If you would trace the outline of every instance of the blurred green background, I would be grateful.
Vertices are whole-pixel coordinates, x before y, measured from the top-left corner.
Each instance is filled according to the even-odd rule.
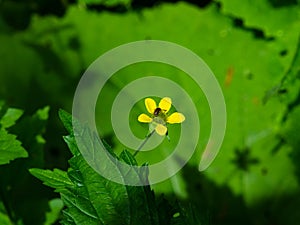
[[[57,117],[59,107],[71,112],[72,100],[78,82],[83,73],[96,58],[105,52],[122,44],[138,40],[155,39],[173,42],[188,48],[193,51],[205,61],[215,74],[223,91],[226,102],[228,118],[226,136],[219,155],[210,167],[204,172],[200,173],[197,169],[201,152],[207,141],[210,129],[210,112],[203,93],[193,91],[194,83],[182,72],[170,66],[152,63],[144,63],[127,67],[111,78],[99,96],[96,119],[100,135],[118,152],[125,148],[115,137],[110,122],[110,109],[114,98],[122,88],[132,80],[143,76],[156,75],[172,79],[186,89],[197,106],[201,125],[201,135],[197,152],[183,170],[169,180],[153,187],[157,193],[163,193],[170,199],[176,197],[187,203],[192,203],[198,213],[208,217],[212,224],[287,225],[300,223],[300,148],[300,106],[300,0],[294,0],[191,0],[187,1],[155,0],[0,0],[0,97],[8,106],[23,109],[26,115],[32,115],[37,110],[46,106],[50,107],[49,118],[45,125],[43,136],[45,140],[35,153],[41,158],[29,166],[66,169],[70,153],[60,137],[66,133]],[[15,218],[24,220],[24,224],[42,224],[44,214],[49,208],[47,201],[57,195],[33,178],[23,182],[13,182],[11,177],[19,181],[25,177],[17,168],[10,175],[4,172],[10,168],[0,166],[2,191],[13,200],[12,207],[15,212]],[[130,123],[134,134],[142,139],[147,132],[147,125],[139,124],[134,118],[145,110],[142,99],[133,110]],[[152,154],[138,155],[138,161],[142,163],[159,161],[174,143],[166,142]],[[33,120],[18,128],[25,130],[39,123]],[[169,128],[176,140],[179,127]],[[31,144],[24,147],[30,152]],[[11,189],[7,190],[8,183]]]

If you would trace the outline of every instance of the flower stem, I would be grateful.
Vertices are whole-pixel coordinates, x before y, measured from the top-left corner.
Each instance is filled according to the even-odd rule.
[[[141,144],[133,155],[135,157],[142,148],[153,134],[155,131],[154,129],[152,132],[147,135],[145,139]]]

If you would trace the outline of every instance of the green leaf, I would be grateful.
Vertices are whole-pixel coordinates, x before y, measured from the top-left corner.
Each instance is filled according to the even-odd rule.
[[[107,180],[99,175],[86,164],[79,152],[75,139],[71,136],[66,136],[64,139],[75,156],[70,161],[71,169],[83,167],[82,169],[77,169],[69,171],[69,176],[77,186],[86,186],[88,193],[100,193],[92,198],[94,202],[102,202],[103,206],[97,210],[97,205],[93,207],[99,216],[98,219],[104,222],[109,221],[109,223],[116,224],[121,221],[125,224],[129,224],[130,220],[132,224],[136,224],[140,221],[143,220],[145,224],[152,224],[153,220],[158,221],[158,218],[155,206],[155,202],[153,199],[153,194],[150,190],[150,187],[141,187],[123,186]],[[79,204],[75,207],[71,204],[72,200],[72,196],[63,194],[63,198],[67,203],[65,204],[70,206],[69,210],[75,213],[78,209],[91,217],[96,218],[97,217],[91,207],[89,210],[85,210],[84,204]],[[96,143],[99,139],[95,138],[86,130],[82,132],[84,143],[91,148],[95,148],[100,145]],[[137,163],[133,156],[126,150],[121,153],[120,158],[122,160],[130,165],[137,165]],[[132,176],[139,176],[137,171],[121,171],[118,173],[123,174],[125,180],[130,178]],[[71,117],[69,116],[68,118],[64,117],[64,122],[66,126],[69,126]],[[73,218],[77,225],[81,219],[81,218]],[[115,157],[110,148],[105,144],[108,151]],[[68,211],[69,218],[73,214]],[[124,218],[117,219],[121,214]],[[91,181],[91,185],[89,186],[87,181]],[[79,173],[79,171],[85,171],[85,173]],[[86,174],[88,170],[90,174]],[[106,198],[107,201],[103,202]],[[136,210],[138,207],[139,211]]]
[[[49,116],[49,112],[50,108],[49,106],[45,106],[44,108],[40,109],[37,110],[35,114],[37,118],[38,118],[43,121],[47,120]]]
[[[45,142],[42,135],[45,131],[45,128],[47,124],[48,116],[50,108],[48,105],[43,108],[37,110],[32,116],[28,115],[23,117],[16,125],[11,128],[11,132],[17,134],[18,139],[22,141],[23,145],[28,151],[29,155],[34,156],[29,159],[31,165],[35,164],[42,167],[44,158],[43,157],[44,151],[43,147]]]
[[[28,153],[26,151],[22,146],[22,143],[16,139],[16,135],[10,134],[5,130],[4,129],[0,129],[0,165],[6,164],[13,160],[17,158],[24,158],[28,157]]]
[[[17,136],[16,135],[8,133],[6,129],[14,125],[15,125],[16,121],[20,118],[23,113],[23,111],[18,109],[12,108],[6,108],[3,102],[1,103],[0,104],[0,165],[6,164],[13,160],[17,158],[24,158],[28,157],[28,153],[26,151],[23,147],[21,142],[15,138],[17,138]]]
[[[72,115],[67,112],[61,109],[59,111],[59,116],[61,121],[68,132],[69,134],[73,134]]]
[[[126,186],[128,194],[130,205],[130,212],[131,224],[137,224],[141,221],[144,221],[145,224],[159,224],[159,212],[156,206],[155,198],[154,193],[149,186],[143,186],[139,187],[127,185],[129,186]],[[147,179],[146,173],[142,170],[148,170],[147,166],[138,170],[131,170],[127,172],[123,171],[124,180],[129,179],[133,176],[138,176],[142,179]],[[131,155],[129,151],[125,150],[120,154],[120,160],[123,161],[129,165],[137,165],[135,158]]]
[[[289,114],[287,120],[284,124],[282,131],[281,129],[281,134],[284,140],[284,144],[287,144],[292,150],[291,154],[291,158],[294,163],[297,177],[298,177],[298,182],[300,185],[300,167],[299,163],[300,157],[300,153],[299,149],[300,143],[299,137],[300,129],[299,121],[300,117],[300,107],[298,106],[292,110]]]
[[[149,186],[136,186],[122,185],[111,181],[98,174],[85,160],[80,153],[74,136],[70,135],[64,138],[74,156],[69,161],[70,167],[67,173],[56,169],[54,171],[37,169],[30,169],[31,174],[43,181],[44,184],[53,188],[61,194],[61,198],[66,208],[63,212],[63,217],[62,224],[78,224],[82,225],[105,224],[124,224],[138,225],[142,221],[146,225],[170,224],[173,214],[172,207],[168,204],[166,200],[161,200],[157,203],[154,193]],[[83,131],[79,133],[83,136],[75,136],[85,144],[81,147],[88,146],[90,151],[96,151],[100,148],[99,139],[86,128],[82,127]],[[148,173],[147,164],[137,169],[131,169],[125,172],[116,166],[116,175],[122,176],[124,180],[138,177],[138,179],[147,179]],[[124,150],[119,157],[113,154],[112,155],[116,160],[120,160],[130,165],[138,165],[135,159],[128,150]],[[64,122],[68,127],[72,118],[70,116],[63,116]],[[111,148],[106,150],[110,152]],[[104,145],[109,148],[107,144]]]
[[[279,85],[277,85],[280,89],[279,88],[278,92],[281,90],[285,90],[285,94],[283,96],[279,96],[281,100],[287,103],[288,103],[288,109],[286,112],[286,114],[293,110],[293,108],[297,106],[298,104],[300,93],[299,89],[300,85],[300,36],[299,34],[298,41],[296,51],[293,57],[293,60],[282,79]]]
[[[53,171],[49,170],[45,170],[36,168],[33,168],[28,171],[32,174],[32,175],[41,180],[44,184],[48,186],[56,189],[59,190],[62,188],[65,188],[73,185],[67,174],[67,172],[62,171],[58,169],[54,169]]]
[[[102,177],[89,166],[82,157],[81,154],[73,157],[70,161],[71,168],[68,172],[69,177],[76,186],[69,192],[63,192],[62,197],[67,207],[68,207],[66,211],[68,215],[72,217],[76,224],[80,224],[84,221],[94,220],[101,224],[103,223],[120,224],[128,222],[128,198],[125,186],[109,181]],[[68,138],[68,145],[74,146],[75,140],[74,138]],[[85,137],[85,138],[94,140],[92,137]],[[90,148],[95,147],[92,144]],[[81,214],[77,213],[81,211]]]
[[[14,125],[17,119],[18,120],[20,118],[23,113],[23,110],[13,108],[9,108],[4,115],[0,120],[0,127],[4,128],[8,128]]]
[[[235,149],[250,145],[252,157],[261,159],[261,164],[254,165],[250,172],[252,178],[260,181],[247,183],[247,201],[250,206],[256,199],[269,193],[265,179],[261,174],[261,167],[266,167],[275,172],[280,158],[284,158],[285,168],[281,175],[293,173],[288,161],[287,152],[280,156],[272,157],[272,145],[268,144],[277,142],[276,132],[279,122],[278,117],[285,109],[286,105],[279,101],[275,100],[265,105],[262,104],[262,99],[266,90],[278,83],[284,75],[292,60],[297,42],[297,29],[293,28],[281,37],[270,40],[255,38],[253,32],[233,26],[234,18],[220,13],[219,9],[213,4],[203,10],[184,3],[165,4],[155,8],[144,10],[140,13],[143,19],[139,15],[132,12],[122,15],[111,13],[97,14],[71,7],[65,18],[65,23],[71,23],[80,31],[85,27],[88,31],[95,30],[99,26],[103,28],[103,36],[95,38],[92,32],[79,32],[79,38],[82,42],[84,59],[87,65],[95,59],[100,54],[121,44],[142,39],[149,37],[177,43],[190,49],[204,59],[214,72],[223,90],[228,110],[228,123],[226,136],[219,156],[209,169],[206,175],[219,184],[226,182],[237,193],[243,195],[243,189],[239,183],[241,174],[232,172],[238,170],[231,161],[235,156]],[[198,165],[200,156],[206,143],[210,128],[210,114],[209,107],[205,99],[197,89],[192,81],[188,80],[185,75],[178,71],[165,67],[148,63],[121,69],[108,83],[107,88],[102,90],[99,96],[101,103],[97,105],[95,117],[99,131],[101,137],[114,134],[111,124],[111,114],[110,110],[115,97],[125,84],[149,74],[163,74],[162,76],[176,82],[189,93],[197,108],[201,119],[201,135],[196,154],[189,163],[193,165]],[[154,151],[144,152],[137,157],[139,162],[147,162],[151,164],[164,159],[162,152],[172,150],[176,142],[164,143]],[[142,112],[139,107],[134,107],[130,119],[130,125],[136,135],[142,137],[148,131],[134,119]],[[180,193],[185,192],[181,185],[171,180],[155,186],[156,190],[161,192],[172,193],[176,190]],[[267,176],[275,189],[282,178],[271,178],[270,172]],[[114,150],[121,152],[124,146],[114,138]],[[110,30],[110,26],[116,27],[124,26],[128,32],[126,36],[121,29]],[[106,29],[108,36],[123,37],[116,40],[108,40],[105,34]],[[279,54],[283,50],[287,50],[288,54],[284,57]],[[171,133],[174,137],[178,132],[174,129]],[[264,23],[277,23],[275,19]],[[290,26],[289,22],[285,19],[286,26]],[[289,192],[288,184],[284,192]],[[222,174],[214,174],[221,170]],[[95,47],[94,42],[100,43]],[[181,15],[190,15],[185,18]],[[140,108],[145,109],[142,103]],[[105,22],[110,20],[110,25]],[[163,22],[157,24],[158,20]],[[179,179],[183,182],[184,178]]]
[[[62,209],[63,209],[63,203],[61,199],[53,199],[49,201],[50,211],[46,213],[46,220],[44,224],[45,225],[51,225],[53,224],[60,218]]]
[[[0,212],[0,224],[3,225],[13,225],[15,224],[11,222],[8,216],[9,215],[3,214],[5,213]]]
[[[77,7],[70,7],[65,17],[59,21],[55,21],[50,18],[42,18],[33,22],[32,33],[41,35],[27,34],[28,40],[41,46],[49,40],[52,44],[51,51],[60,56],[66,56],[65,49],[69,49],[69,54],[73,57],[63,65],[67,67],[73,67],[80,64],[72,51],[67,47],[71,36],[75,34],[81,50],[81,63],[86,67],[101,54],[121,44],[149,38],[174,42],[190,49],[205,60],[216,76],[220,84],[224,94],[228,111],[228,123],[226,136],[219,155],[210,168],[206,171],[205,175],[218,184],[226,184],[234,194],[241,196],[249,207],[259,200],[270,194],[270,187],[278,192],[275,198],[280,200],[278,196],[287,194],[296,188],[293,164],[286,149],[275,155],[272,150],[279,141],[277,135],[281,125],[281,116],[286,109],[286,103],[274,98],[263,106],[262,101],[265,92],[279,83],[291,64],[296,51],[299,31],[298,14],[298,6],[291,5],[286,7],[275,8],[266,1],[229,1],[223,0],[220,8],[213,3],[203,10],[183,2],[175,4],[163,4],[158,7],[143,10],[138,13],[133,11],[121,14],[107,12],[103,13],[97,13]],[[159,74],[178,83],[182,88],[186,89],[195,103],[201,120],[201,132],[200,141],[195,156],[188,163],[192,165],[198,165],[200,156],[206,143],[210,128],[210,114],[209,107],[205,99],[197,89],[192,81],[179,71],[149,63],[140,65],[132,65],[117,72],[100,94],[95,117],[99,131],[100,137],[115,136],[111,124],[111,115],[110,110],[115,97],[123,87],[130,82],[146,75]],[[147,162],[151,164],[164,159],[162,152],[172,150],[175,142],[165,143],[153,152],[144,152],[136,157],[139,162]],[[260,163],[248,166],[248,171],[241,171],[236,160],[236,152],[246,148],[250,149],[250,159],[257,158]],[[175,189],[180,194],[189,195],[182,186],[188,186],[188,183],[182,185],[175,182],[172,180],[155,186],[156,191],[168,193],[173,193]],[[142,137],[147,132],[147,128],[142,126],[134,119],[130,119],[130,126],[136,135]],[[112,143],[115,152],[121,152],[125,147],[114,138]],[[132,109],[132,118],[136,118],[145,106],[142,104]],[[286,179],[286,174],[290,174],[288,183],[282,185],[282,179]],[[101,36],[93,33],[101,27]],[[176,129],[170,131],[173,138],[176,134]],[[179,173],[176,177],[181,176],[180,183],[184,182],[184,178]],[[261,37],[255,36],[256,32],[261,33]],[[264,13],[256,13],[260,8]],[[242,26],[235,23],[241,20]],[[242,186],[241,180],[245,181]],[[58,37],[61,42],[56,41]],[[120,27],[125,29],[116,29]]]
[[[236,17],[237,18],[241,18],[244,22],[246,27],[250,27],[262,29],[268,36],[270,35],[275,36],[280,38],[287,37],[291,35],[296,37],[299,33],[299,26],[300,26],[298,22],[300,17],[298,11],[299,13],[299,5],[296,4],[284,5],[281,7],[277,7],[272,5],[272,1],[268,0],[248,0],[244,1],[234,0],[217,0],[222,3],[222,12]],[[292,32],[297,30],[298,27],[298,32]]]
[[[120,154],[120,159],[121,159],[126,163],[129,165],[137,166],[138,165],[136,160],[129,151],[125,150]]]

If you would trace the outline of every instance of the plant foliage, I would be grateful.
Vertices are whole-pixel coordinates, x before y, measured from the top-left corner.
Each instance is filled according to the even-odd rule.
[[[71,150],[73,156],[69,161],[70,167],[67,172],[56,169],[52,171],[39,169],[30,169],[31,174],[43,181],[44,184],[53,188],[59,193],[63,202],[66,207],[63,211],[63,217],[62,224],[121,224],[129,224],[136,225],[141,223],[149,225],[168,224],[178,224],[178,221],[185,221],[187,218],[179,206],[177,210],[173,207],[163,198],[157,199],[149,186],[126,186],[108,180],[100,175],[89,166],[80,153],[77,147],[73,133],[63,138]],[[125,180],[130,176],[136,174],[143,179],[147,179],[147,167],[146,165],[138,171],[119,171]],[[124,162],[130,165],[138,165],[135,159],[126,149],[118,157],[113,154],[116,159]],[[65,126],[70,132],[71,116],[64,111],[60,111],[60,117]],[[93,135],[87,131],[85,138],[93,140]],[[107,151],[112,152],[106,144]],[[201,224],[199,223],[187,223],[190,224]],[[94,144],[89,147],[98,146]],[[95,138],[94,141],[99,141]]]
[[[197,90],[196,84],[181,71],[167,66],[153,63],[143,63],[129,66],[117,72],[107,83],[99,95],[95,118],[100,136],[109,143],[118,160],[130,159],[130,153],[123,152],[124,146],[116,137],[111,124],[111,108],[117,93],[130,82],[145,76],[161,76],[174,81],[187,91],[197,108],[201,124],[201,133],[197,151],[184,169],[165,182],[150,187],[156,194],[154,207],[142,209],[152,213],[154,222],[166,218],[177,224],[198,224],[196,216],[210,218],[212,224],[229,224],[262,225],[277,224],[294,225],[300,218],[298,211],[300,204],[299,130],[300,76],[300,0],[256,0],[250,1],[230,0],[190,0],[186,1],[168,0],[72,0],[64,1],[56,0],[34,1],[0,0],[0,84],[0,98],[13,108],[8,108],[2,102],[0,108],[0,224],[23,224],[38,225],[60,219],[60,202],[54,204],[50,201],[59,197],[60,191],[66,191],[64,222],[68,218],[73,219],[73,213],[77,208],[71,204],[77,193],[89,195],[91,182],[80,169],[85,168],[98,180],[104,182],[85,165],[73,144],[71,123],[67,125],[69,115],[60,113],[66,128],[70,134],[65,140],[70,147],[73,157],[70,161],[70,171],[65,172],[70,154],[61,137],[63,129],[56,113],[60,107],[70,111],[75,89],[82,74],[97,57],[109,50],[127,42],[149,39],[157,39],[177,43],[192,50],[206,62],[214,73],[223,91],[226,102],[228,119],[226,136],[219,154],[212,165],[203,173],[199,174],[196,168],[210,132],[210,110],[204,94]],[[127,189],[119,187],[125,204],[124,212],[120,213],[120,205],[111,205],[111,214],[99,215],[107,217],[118,214],[114,219],[126,218],[125,211],[137,222],[139,214],[129,205],[136,201],[137,208],[149,205],[145,203],[145,191],[135,187],[131,190],[137,197]],[[178,127],[170,127],[171,141],[165,142],[155,150],[137,155],[136,161],[151,164],[163,159],[173,148],[179,135]],[[131,111],[129,121],[133,134],[142,139],[148,130],[135,120],[145,107],[141,100]],[[88,201],[85,211],[96,216],[99,209],[87,199],[78,198],[81,202]],[[46,187],[28,173],[28,168],[47,168],[47,170],[36,169],[31,171],[47,185],[56,189],[57,193]],[[192,207],[181,207],[182,203],[171,202],[179,195],[188,206],[193,201]],[[86,131],[85,136],[97,144],[97,139]],[[162,192],[171,204],[157,197]],[[77,187],[76,179],[85,184],[84,188]],[[46,105],[51,105],[51,112],[46,108],[36,111]],[[106,195],[114,200],[114,191]],[[163,212],[171,213],[165,218]],[[129,160],[128,164],[136,162]],[[150,219],[145,215],[145,221]]]
[[[16,139],[16,135],[12,134],[10,134],[7,130],[7,129],[15,124],[16,120],[18,120],[22,114],[22,110],[20,110],[12,108],[8,108],[8,109],[4,107],[4,102],[0,103],[0,111],[2,116],[0,118],[0,165],[9,163],[10,161],[15,159],[17,158],[21,158],[28,157],[27,151],[22,147],[21,142]]]

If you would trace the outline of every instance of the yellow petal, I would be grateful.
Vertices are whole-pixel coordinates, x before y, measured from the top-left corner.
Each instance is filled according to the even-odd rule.
[[[185,116],[181,113],[176,112],[172,114],[167,118],[167,122],[171,124],[177,123],[181,123],[185,120]]]
[[[157,108],[156,103],[153,99],[149,98],[146,98],[145,101],[145,105],[146,107],[148,112],[152,114],[154,114],[155,109]]]
[[[140,114],[142,115],[139,115],[138,120],[139,122],[146,123],[150,123],[152,121],[152,117],[151,119],[148,115],[144,114]]]
[[[155,129],[156,133],[157,133],[162,136],[164,136],[167,132],[167,127],[161,124],[158,124]]]
[[[170,110],[171,106],[172,103],[171,98],[167,97],[165,97],[162,99],[161,100],[159,104],[159,108],[160,108],[165,111],[166,114],[169,110]]]

